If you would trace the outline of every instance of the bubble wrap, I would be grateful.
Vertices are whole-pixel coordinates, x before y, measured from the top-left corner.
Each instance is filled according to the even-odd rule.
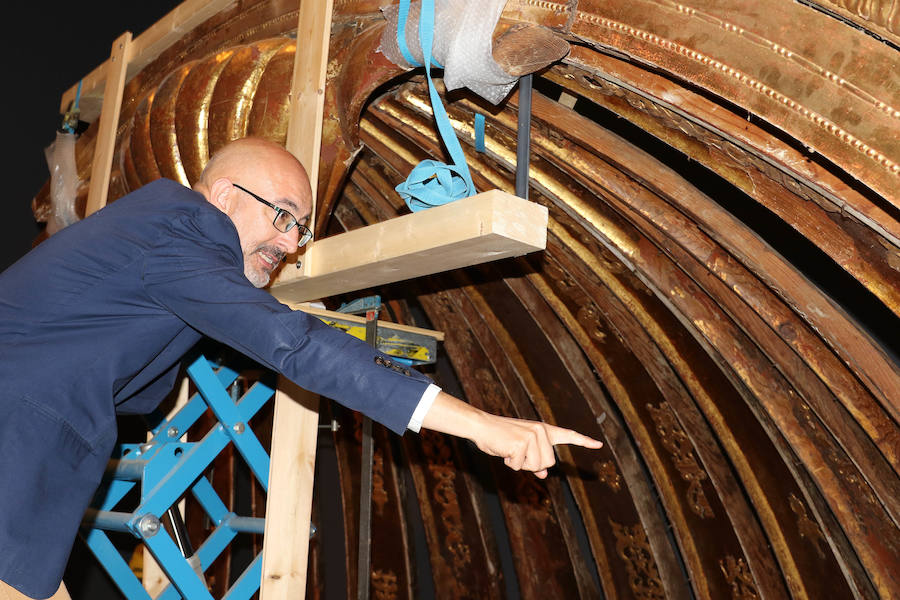
[[[435,0],[435,33],[432,53],[435,60],[445,67],[443,80],[447,91],[466,87],[495,105],[506,96],[519,78],[507,74],[492,58],[492,35],[507,0]],[[392,5],[381,9],[388,23],[382,36],[380,50],[389,60],[401,66],[413,67],[404,60],[397,42],[398,5]],[[422,56],[418,33],[420,2],[412,2],[405,28],[407,46],[415,59],[421,64]]]
[[[75,157],[75,148],[76,136],[72,133],[57,132],[55,141],[45,149],[45,155],[51,175],[50,184],[51,213],[47,226],[47,230],[50,235],[77,221],[78,217],[75,211],[75,204],[78,187],[82,182],[78,179]]]

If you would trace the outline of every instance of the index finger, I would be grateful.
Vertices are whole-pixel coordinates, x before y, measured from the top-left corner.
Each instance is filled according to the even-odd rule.
[[[548,434],[551,444],[555,445],[560,444],[571,444],[593,449],[597,449],[603,446],[602,442],[573,430],[550,425],[546,425]]]

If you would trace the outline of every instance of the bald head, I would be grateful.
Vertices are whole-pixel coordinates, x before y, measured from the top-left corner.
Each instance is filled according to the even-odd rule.
[[[271,273],[286,255],[296,251],[299,234],[297,226],[287,232],[279,231],[273,223],[280,211],[288,211],[302,226],[308,223],[311,210],[311,189],[306,171],[296,158],[279,145],[261,138],[244,138],[229,143],[213,155],[193,188],[230,217],[238,231],[244,256],[245,274],[254,285],[261,287],[267,284]]]
[[[248,137],[232,141],[217,151],[211,158],[202,172],[197,185],[210,186],[217,177],[237,177],[246,172],[259,174],[263,172],[280,172],[289,177],[294,176],[305,182],[308,188],[309,183],[306,171],[297,159],[278,144],[261,138]]]

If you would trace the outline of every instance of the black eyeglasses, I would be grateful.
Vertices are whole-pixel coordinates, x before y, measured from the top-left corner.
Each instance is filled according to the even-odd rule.
[[[272,208],[276,211],[276,215],[273,221],[273,226],[280,231],[286,233],[295,227],[297,227],[300,233],[298,247],[302,247],[312,239],[312,231],[304,225],[299,223],[294,215],[290,212],[276,205],[269,202],[256,194],[237,184],[232,183],[233,186],[245,192],[260,202]]]

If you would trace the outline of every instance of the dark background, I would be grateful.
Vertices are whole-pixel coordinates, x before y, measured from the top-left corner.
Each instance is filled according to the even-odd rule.
[[[102,0],[81,3],[45,2],[24,2],[7,5],[3,39],[3,89],[2,93],[3,151],[0,202],[0,272],[27,252],[41,229],[32,217],[31,200],[49,176],[43,149],[54,140],[56,130],[60,125],[59,104],[62,93],[108,58],[113,41],[127,29],[137,36],[180,3],[175,0],[155,0],[148,2],[115,2]]]

